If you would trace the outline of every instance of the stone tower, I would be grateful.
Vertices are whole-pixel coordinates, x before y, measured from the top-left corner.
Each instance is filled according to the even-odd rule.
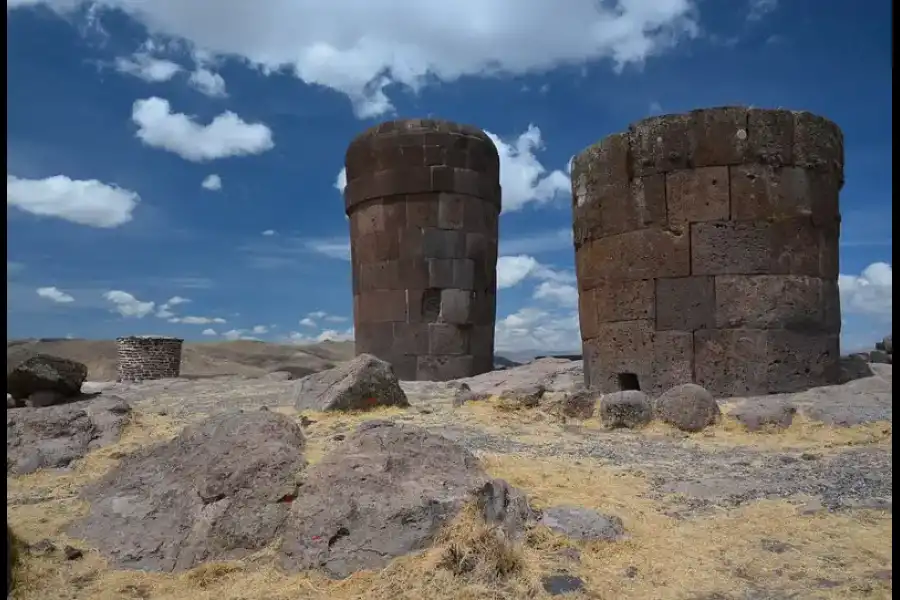
[[[843,182],[843,137],[835,123],[806,112],[725,107],[645,119],[587,149],[575,158],[572,171],[573,205],[580,320],[586,383],[604,392],[638,388],[654,393],[680,383],[695,382],[721,397],[794,391],[837,382],[839,357],[840,305],[837,283],[840,218],[838,199]]]
[[[131,336],[117,338],[118,364],[118,381],[138,381],[168,378],[176,378],[180,376],[183,340],[178,338],[159,336]]]
[[[345,209],[350,221],[356,353],[370,353],[391,363],[400,380],[445,380],[475,375],[493,369],[498,218],[501,207],[498,152],[491,140],[479,129],[443,121],[416,119],[386,122],[364,132],[352,141],[346,153]]]

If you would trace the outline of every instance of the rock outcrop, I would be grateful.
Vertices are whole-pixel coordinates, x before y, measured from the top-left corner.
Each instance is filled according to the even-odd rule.
[[[309,375],[299,381],[296,399],[296,407],[300,410],[332,411],[337,410],[369,410],[382,406],[392,406],[407,407],[409,403],[390,364],[371,355],[361,354],[353,360],[330,369]]]
[[[63,403],[77,399],[81,393],[81,387],[87,376],[87,367],[79,362],[46,354],[34,354],[22,360],[10,362],[10,356],[8,355],[7,391],[19,405],[46,406]]]

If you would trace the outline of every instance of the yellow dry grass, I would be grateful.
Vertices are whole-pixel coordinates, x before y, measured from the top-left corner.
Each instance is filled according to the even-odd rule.
[[[891,598],[891,581],[871,577],[873,572],[892,569],[892,519],[889,513],[863,510],[834,514],[798,515],[797,505],[805,500],[764,501],[704,518],[680,520],[664,515],[662,505],[644,496],[648,485],[640,476],[589,460],[573,462],[508,455],[484,455],[480,457],[488,472],[526,490],[538,508],[559,503],[579,504],[622,517],[630,538],[617,542],[575,543],[540,527],[532,530],[522,544],[510,544],[480,524],[471,506],[446,528],[431,550],[396,560],[380,572],[362,572],[342,581],[331,581],[319,574],[286,575],[274,566],[274,546],[241,561],[207,564],[179,575],[113,570],[97,552],[64,535],[65,526],[88,508],[76,496],[78,488],[106,472],[124,455],[139,446],[175,436],[182,425],[159,415],[137,414],[119,443],[91,454],[65,474],[41,473],[8,479],[8,520],[25,543],[47,538],[59,545],[68,544],[85,549],[84,558],[75,561],[26,555],[17,570],[17,600],[91,599],[96,600],[414,600],[512,600],[549,597],[540,586],[541,574],[564,571],[583,578],[587,589],[566,598],[668,600],[716,592],[727,598],[755,584],[800,592],[800,598]],[[644,435],[678,437],[685,443],[725,445],[762,444],[809,449],[861,443],[890,444],[889,428],[823,429],[802,422],[783,433],[749,434],[725,420],[708,435],[684,436],[654,425]],[[526,436],[555,441],[569,434],[563,426],[532,411],[499,412],[488,403],[478,403],[461,410],[458,418],[513,438]],[[279,412],[316,421],[307,425],[311,463],[337,442],[332,438],[371,418],[432,419],[394,408],[359,414],[299,414],[283,407]],[[558,551],[570,547],[580,550],[581,562],[565,561]],[[785,552],[776,553],[763,549],[763,539],[787,544]],[[586,422],[585,429],[601,428],[599,423]],[[824,581],[836,582],[831,588],[820,584]]]

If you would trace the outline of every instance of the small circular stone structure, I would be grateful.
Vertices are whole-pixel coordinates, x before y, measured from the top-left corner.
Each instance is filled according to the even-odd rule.
[[[631,388],[657,393],[682,383],[697,383],[718,397],[788,392],[837,383],[839,368],[840,303],[837,284],[840,219],[838,196],[843,183],[843,135],[834,123],[807,112],[723,107],[650,118],[631,125],[628,131],[607,137],[576,156],[572,168],[573,221],[586,384],[605,392]]]
[[[130,336],[117,338],[118,354],[118,381],[140,381],[180,377],[180,372],[183,340],[178,338],[157,336]]]
[[[346,153],[345,207],[350,223],[356,354],[369,353],[391,363],[399,379],[440,381],[476,375],[492,370],[496,300],[496,269],[498,246],[498,217],[501,207],[498,151],[488,136],[476,128],[438,120],[417,119],[385,122],[366,131],[353,140]]]

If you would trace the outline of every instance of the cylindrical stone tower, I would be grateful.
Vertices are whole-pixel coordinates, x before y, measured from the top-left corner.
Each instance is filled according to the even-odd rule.
[[[180,376],[181,361],[183,340],[178,338],[154,336],[131,336],[117,338],[118,352],[118,381],[138,381],[168,378],[176,378]]]
[[[356,352],[372,354],[392,364],[398,377],[407,380],[447,380],[475,375],[492,369],[496,297],[496,272],[499,211],[501,207],[498,152],[489,137],[476,128],[437,120],[418,119],[387,122],[366,131],[353,140],[346,153],[345,209],[350,221]]]
[[[575,248],[586,384],[603,392],[638,388],[655,394],[680,383],[698,383],[719,397],[796,391],[837,382],[841,320],[838,289],[839,193],[843,183],[843,140],[841,130],[829,120],[804,112],[723,107],[650,118],[632,125],[627,132],[607,137],[575,157],[572,173]]]

